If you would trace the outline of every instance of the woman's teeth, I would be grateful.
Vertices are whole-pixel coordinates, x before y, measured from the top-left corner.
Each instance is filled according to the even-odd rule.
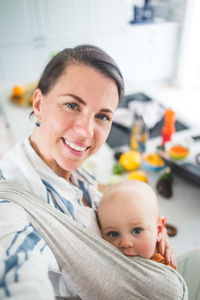
[[[63,140],[66,144],[70,146],[70,148],[74,149],[74,150],[82,152],[86,150],[88,148],[86,147],[82,147],[75,145],[74,144],[67,141],[63,138]]]

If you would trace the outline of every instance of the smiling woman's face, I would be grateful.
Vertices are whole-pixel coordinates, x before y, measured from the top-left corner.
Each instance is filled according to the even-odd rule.
[[[109,133],[114,112],[118,103],[118,90],[115,82],[89,66],[72,64],[67,69],[59,79],[53,89],[46,95],[42,95],[40,89],[36,90],[33,99],[33,107],[35,116],[40,123],[40,127],[36,127],[32,135],[30,140],[33,147],[40,156],[47,164],[51,168],[59,175],[69,180],[70,171],[77,169],[86,159],[97,151],[105,141]]]

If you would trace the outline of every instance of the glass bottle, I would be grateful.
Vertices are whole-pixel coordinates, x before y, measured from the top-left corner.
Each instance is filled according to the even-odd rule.
[[[145,152],[146,148],[146,142],[148,137],[148,133],[146,125],[143,119],[142,115],[136,112],[134,116],[134,119],[132,127],[130,142],[130,146],[131,150],[133,150],[141,152]]]

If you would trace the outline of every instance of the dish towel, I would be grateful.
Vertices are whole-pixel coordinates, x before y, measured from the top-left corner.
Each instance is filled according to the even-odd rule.
[[[169,300],[188,299],[186,285],[180,274],[170,267],[150,260],[139,257],[126,257],[117,249],[105,241],[100,237],[91,232],[75,221],[52,206],[49,205],[29,192],[4,181],[0,181],[0,200],[4,200],[11,201],[25,209],[29,215],[32,225],[46,242],[54,254],[65,278],[77,295],[83,300],[118,300],[122,299],[145,300]]]

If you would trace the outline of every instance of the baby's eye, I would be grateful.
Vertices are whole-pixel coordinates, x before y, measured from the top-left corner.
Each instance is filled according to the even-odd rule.
[[[140,234],[142,232],[142,228],[136,227],[137,228],[133,228],[132,233],[135,234]]]
[[[119,236],[119,233],[115,231],[111,231],[107,233],[107,235],[113,237],[113,238]]]
[[[78,109],[78,104],[73,102],[69,103],[64,104],[69,108],[73,110]]]
[[[110,121],[110,117],[106,114],[102,113],[100,113],[96,115],[96,119],[97,118],[104,121]]]

